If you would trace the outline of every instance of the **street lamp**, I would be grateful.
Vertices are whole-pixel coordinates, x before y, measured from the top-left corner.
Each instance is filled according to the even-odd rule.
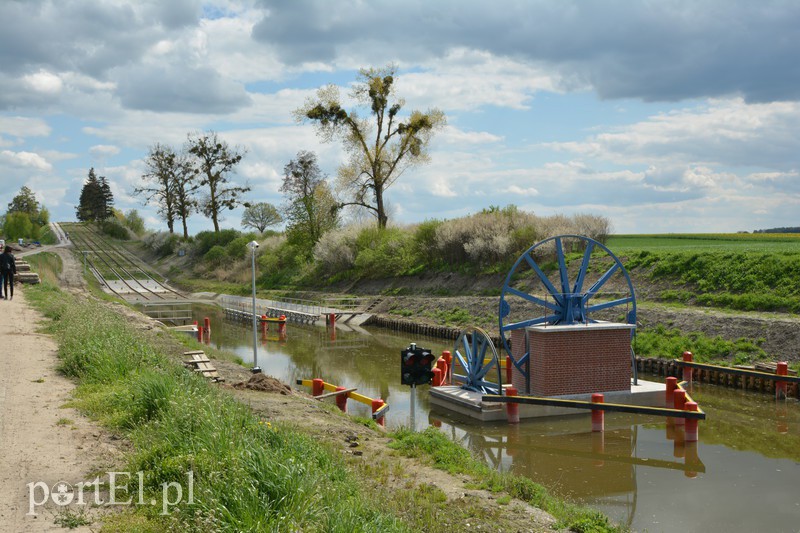
[[[258,344],[256,318],[256,294],[255,257],[256,249],[260,246],[255,240],[248,243],[248,247],[251,249],[252,263],[252,302],[253,346],[253,367],[251,371],[254,374],[261,373],[261,370],[258,365],[257,360],[257,350]]]

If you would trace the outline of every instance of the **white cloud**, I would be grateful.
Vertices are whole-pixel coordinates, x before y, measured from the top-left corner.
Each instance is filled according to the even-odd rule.
[[[10,135],[16,137],[46,137],[50,135],[52,130],[44,119],[28,117],[14,116],[4,116],[0,115],[0,134]]]
[[[63,87],[63,83],[60,77],[44,70],[40,70],[37,72],[23,76],[23,82],[31,89],[37,92],[49,94],[56,94],[60,93]]]
[[[523,188],[517,185],[511,185],[503,191],[510,194],[522,196],[539,196],[539,191],[534,187]]]
[[[412,106],[437,107],[454,111],[463,110],[473,110],[487,106],[505,107],[513,109],[527,109],[534,94],[540,91],[559,92],[562,81],[559,75],[517,60],[496,56],[488,52],[478,50],[457,49],[449,51],[445,56],[424,65],[425,71],[399,74],[397,82],[398,93],[404,96]]]
[[[91,147],[90,146],[89,151],[92,156],[96,158],[105,158],[111,156],[116,155],[120,152],[120,148],[116,146],[112,145],[95,145]]]
[[[437,133],[435,137],[436,141],[446,144],[462,146],[471,144],[482,145],[501,142],[504,140],[503,137],[484,131],[465,131],[449,125],[446,125],[441,132]]]
[[[0,152],[0,165],[6,165],[19,168],[28,168],[45,171],[52,170],[52,165],[39,154],[25,151],[16,152],[4,150]]]

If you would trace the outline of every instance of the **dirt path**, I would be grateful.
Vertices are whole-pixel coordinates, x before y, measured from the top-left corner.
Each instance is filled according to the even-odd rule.
[[[34,508],[35,515],[30,514],[30,490],[34,489],[34,502],[43,501],[59,482],[67,482],[70,486],[82,481],[90,481],[99,473],[109,470],[118,452],[105,434],[73,409],[64,407],[74,387],[72,382],[57,372],[57,345],[50,337],[37,332],[40,316],[26,300],[24,289],[17,287],[13,300],[0,300],[0,452],[0,532],[44,531],[63,530],[55,521],[85,510],[92,514],[88,506],[59,506],[50,497],[47,504]],[[76,531],[91,531],[90,527],[84,526]]]

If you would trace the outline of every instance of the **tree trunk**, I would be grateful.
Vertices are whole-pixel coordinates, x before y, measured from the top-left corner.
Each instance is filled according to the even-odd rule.
[[[210,192],[209,197],[209,209],[211,213],[215,233],[219,233],[218,212],[219,207],[216,198],[216,182],[213,177],[207,172],[208,179]]]
[[[184,216],[183,218],[182,216],[183,233],[185,241],[186,240],[188,240],[189,236],[188,237],[187,221],[186,223],[187,218]]]
[[[378,228],[386,228],[388,220],[388,216],[386,215],[385,210],[383,198],[382,194],[383,192],[377,185],[375,189],[376,207],[376,211],[378,222]]]

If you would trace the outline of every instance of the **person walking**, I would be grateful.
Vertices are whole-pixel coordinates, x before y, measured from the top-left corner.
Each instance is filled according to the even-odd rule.
[[[2,281],[2,285],[0,288],[4,294],[3,299],[13,299],[14,287],[14,276],[16,272],[15,256],[11,253],[12,249],[10,246],[6,245],[2,254],[0,254],[0,280]]]

